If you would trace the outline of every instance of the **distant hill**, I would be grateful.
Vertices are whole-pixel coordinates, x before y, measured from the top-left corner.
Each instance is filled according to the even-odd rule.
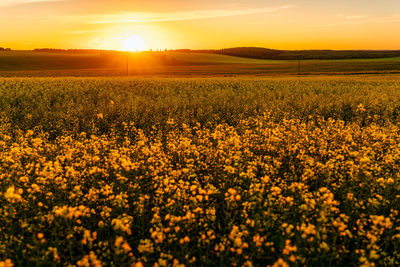
[[[264,59],[284,60],[309,59],[358,59],[379,58],[385,58],[400,57],[400,50],[329,50],[276,50],[263,48],[253,47],[239,47],[235,48],[223,49],[219,51],[216,51],[216,53],[227,55],[251,58]]]
[[[400,50],[279,50],[256,47],[238,47],[234,48],[230,48],[217,50],[191,50],[187,49],[181,50],[173,50],[179,52],[212,53],[232,56],[246,58],[270,60],[296,60],[300,59],[305,60],[320,60],[343,59],[364,59],[387,58],[400,57]]]
[[[214,52],[216,53],[226,55],[242,57],[258,59],[278,59],[280,54],[282,54],[283,51],[271,49],[255,47],[237,47],[239,48],[234,48],[222,49],[219,51]]]
[[[182,53],[188,55],[191,53],[214,54],[251,59],[266,60],[322,60],[345,59],[370,59],[389,58],[400,57],[400,50],[281,50],[258,47],[236,47],[232,48],[228,48],[215,50],[195,50],[187,49],[165,50],[164,53],[167,52]],[[109,55],[121,53],[119,51],[91,49],[63,49],[41,48],[39,49],[35,49],[34,52],[51,53],[82,54],[94,54],[99,53],[103,55]]]

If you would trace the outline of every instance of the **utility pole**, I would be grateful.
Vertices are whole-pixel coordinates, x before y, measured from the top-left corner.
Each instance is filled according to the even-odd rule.
[[[298,74],[300,74],[300,70],[301,64],[300,66],[301,62],[301,58],[299,55],[298,59],[298,63],[297,70]]]
[[[129,52],[127,52],[126,61],[126,73],[128,77],[129,75]]]

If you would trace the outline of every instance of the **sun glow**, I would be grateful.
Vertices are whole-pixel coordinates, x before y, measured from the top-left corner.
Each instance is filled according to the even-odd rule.
[[[146,49],[146,43],[141,37],[136,35],[133,35],[123,40],[122,43],[123,46],[126,51],[142,51]]]

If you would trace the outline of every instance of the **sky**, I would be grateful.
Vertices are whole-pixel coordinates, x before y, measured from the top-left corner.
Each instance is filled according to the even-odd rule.
[[[123,41],[132,36],[137,36],[145,41],[147,49],[214,49],[244,46],[254,46],[278,49],[400,49],[400,0],[223,0],[173,0],[169,1],[153,0],[0,0],[0,47],[10,47],[14,49],[53,48],[86,48],[124,50]]]

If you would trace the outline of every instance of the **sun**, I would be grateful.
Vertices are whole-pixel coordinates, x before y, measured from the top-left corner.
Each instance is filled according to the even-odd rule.
[[[129,37],[123,40],[122,39],[122,44],[125,50],[128,51],[142,51],[146,49],[146,43],[141,37],[136,35],[133,35]]]

